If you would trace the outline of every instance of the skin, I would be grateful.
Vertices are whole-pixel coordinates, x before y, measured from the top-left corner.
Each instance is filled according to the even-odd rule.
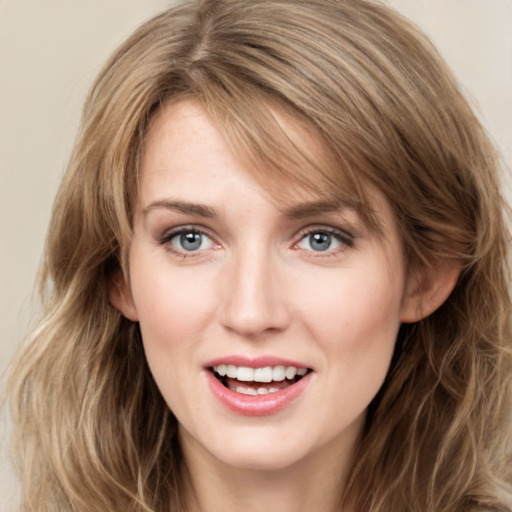
[[[418,284],[406,279],[400,238],[388,204],[375,192],[375,208],[383,229],[379,236],[367,228],[355,211],[345,208],[308,213],[305,203],[319,200],[298,189],[295,202],[281,206],[254,179],[232,152],[214,123],[199,103],[188,100],[166,105],[154,118],[148,133],[141,168],[140,196],[134,212],[134,232],[130,250],[130,280],[122,279],[112,293],[111,301],[127,318],[140,323],[146,355],[155,380],[179,424],[179,436],[184,455],[186,488],[190,511],[332,511],[337,505],[353,449],[361,432],[367,407],[385,380],[400,322],[418,319]],[[225,407],[208,389],[206,362],[231,355],[248,357],[271,356],[293,359],[314,370],[304,393],[277,413],[255,417],[238,414]],[[449,292],[438,286],[421,287],[430,290],[427,303],[422,303],[423,312],[431,310]],[[293,138],[315,146],[293,123],[278,119]],[[198,232],[199,248],[187,251],[179,234]],[[321,235],[331,245],[321,252],[310,235]]]

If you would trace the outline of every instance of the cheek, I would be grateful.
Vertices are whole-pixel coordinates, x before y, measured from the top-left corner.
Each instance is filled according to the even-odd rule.
[[[198,349],[204,336],[205,327],[211,318],[212,304],[216,303],[209,295],[205,280],[199,279],[191,279],[182,272],[170,271],[156,265],[143,267],[150,270],[133,278],[134,287],[133,291],[135,303],[138,313],[145,355],[152,374],[170,409],[180,411],[193,409],[195,401],[183,390],[183,383],[192,378],[190,369],[199,367],[196,360]]]
[[[367,273],[354,274],[355,279],[347,279],[328,294],[317,294],[311,308],[312,314],[309,318],[310,331],[323,351],[325,367],[328,368],[324,390],[330,389],[331,395],[323,397],[331,403],[343,403],[343,407],[330,408],[331,421],[335,424],[350,424],[353,419],[362,415],[381,387],[388,372],[395,345],[400,322],[401,285],[386,278],[386,274],[376,274]]]
[[[391,356],[400,324],[400,315],[403,285],[400,274],[395,278],[386,270],[375,266],[373,271],[365,268],[360,271],[354,269],[350,272],[341,272],[338,279],[332,279],[323,290],[318,289],[310,295],[302,294],[305,302],[302,308],[305,313],[310,330],[314,331],[315,338],[326,348],[358,366],[374,360],[386,360]]]
[[[200,270],[196,269],[189,272],[176,270],[168,265],[149,264],[144,266],[132,266],[144,271],[132,274],[132,291],[136,308],[140,319],[141,327],[156,332],[196,328],[201,325],[201,319],[210,313],[212,306],[215,302],[212,292],[212,288],[206,275],[202,276]]]
[[[138,315],[147,360],[158,381],[161,373],[166,380],[165,374],[171,366],[179,372],[183,362],[190,360],[195,352],[193,347],[199,343],[206,326],[211,318],[215,300],[208,278],[200,275],[200,270],[194,269],[194,277],[187,271],[173,269],[167,264],[159,264],[158,261],[143,265],[136,265],[134,260],[132,269],[137,269],[132,275],[132,291]]]

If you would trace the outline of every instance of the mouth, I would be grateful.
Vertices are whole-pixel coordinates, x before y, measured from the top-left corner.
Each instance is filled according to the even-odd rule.
[[[304,377],[313,371],[310,368],[280,365],[254,368],[229,364],[221,364],[210,367],[209,369],[217,380],[226,388],[237,393],[254,396],[259,395],[265,395],[281,391],[300,381]]]

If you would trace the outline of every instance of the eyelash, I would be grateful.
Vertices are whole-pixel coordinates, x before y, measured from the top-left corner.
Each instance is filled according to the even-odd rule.
[[[310,227],[298,233],[299,240],[293,244],[293,248],[297,250],[302,250],[298,245],[312,235],[319,234],[326,235],[335,239],[341,246],[334,249],[329,248],[324,251],[317,251],[304,249],[305,252],[309,252],[315,255],[311,257],[332,257],[345,250],[354,246],[354,236],[345,231],[324,227]],[[159,245],[163,246],[176,257],[180,259],[185,260],[193,258],[202,257],[204,250],[198,250],[188,251],[176,248],[171,242],[176,237],[186,234],[195,234],[207,237],[214,245],[219,245],[209,233],[205,229],[195,226],[183,226],[162,234],[157,240]]]
[[[195,226],[183,226],[164,233],[162,236],[158,237],[158,241],[159,245],[163,246],[177,258],[184,260],[195,258],[202,256],[202,251],[188,251],[178,249],[170,242],[175,238],[181,235],[188,234],[196,234],[208,237],[212,242],[214,244],[218,245],[205,229]]]
[[[306,250],[306,252],[310,252],[314,254],[314,257],[330,257],[335,256],[342,252],[348,248],[352,248],[354,245],[354,236],[347,232],[328,227],[315,226],[307,229],[299,233],[299,241],[294,244],[294,247],[296,247],[300,250],[298,245],[312,235],[318,234],[327,235],[335,239],[340,245],[340,247],[323,251]]]

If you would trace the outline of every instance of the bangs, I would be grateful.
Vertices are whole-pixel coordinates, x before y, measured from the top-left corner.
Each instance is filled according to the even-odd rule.
[[[298,197],[306,197],[311,200],[354,209],[371,231],[380,232],[380,224],[370,198],[368,177],[354,169],[328,142],[319,127],[285,100],[244,81],[223,73],[222,78],[207,76],[203,73],[194,73],[194,85],[192,96],[198,98],[211,116],[224,136],[234,154],[281,208],[295,204]]]

